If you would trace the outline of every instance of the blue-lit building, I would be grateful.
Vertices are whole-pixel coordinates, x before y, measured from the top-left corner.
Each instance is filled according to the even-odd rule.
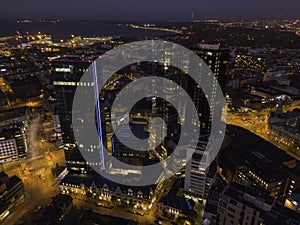
[[[65,154],[67,168],[69,172],[82,174],[93,173],[93,170],[89,167],[87,162],[83,157],[78,148],[75,138],[72,125],[72,113],[73,101],[76,90],[77,87],[81,85],[79,81],[88,68],[91,63],[90,59],[83,58],[79,56],[65,56],[50,59],[51,67],[51,75],[52,83],[54,87],[54,96],[56,100],[56,107],[55,112],[57,112],[60,124],[60,127]],[[105,140],[105,127],[103,123],[103,136]]]

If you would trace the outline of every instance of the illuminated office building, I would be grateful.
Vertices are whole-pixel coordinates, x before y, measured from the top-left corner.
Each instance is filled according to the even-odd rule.
[[[223,92],[223,96],[225,94],[226,80],[226,74],[229,62],[230,51],[226,48],[222,48],[220,45],[204,44],[199,44],[194,47],[190,49],[201,58],[208,66],[213,73],[221,88]],[[196,82],[189,81],[189,94],[192,98],[199,113],[200,125],[200,130],[201,134],[209,134],[211,127],[211,116],[214,112],[214,108],[208,105],[208,100],[212,102],[216,94],[217,83],[216,82],[213,84],[212,95],[212,99],[206,99],[205,95],[201,90],[201,79],[200,81],[200,87]],[[196,122],[192,121],[190,122],[193,124]],[[202,77],[206,77],[203,74]]]
[[[50,59],[51,63],[51,77],[53,82],[55,94],[57,111],[60,123],[60,127],[62,134],[62,139],[64,146],[65,155],[67,168],[70,172],[77,173],[85,174],[93,171],[88,165],[88,164],[81,154],[76,143],[73,130],[72,123],[72,114],[73,100],[75,93],[77,87],[81,85],[80,79],[90,64],[90,62],[82,57],[72,56],[63,56]],[[102,135],[105,137],[105,134]]]

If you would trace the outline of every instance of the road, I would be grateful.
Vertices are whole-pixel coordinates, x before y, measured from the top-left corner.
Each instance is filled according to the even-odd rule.
[[[266,110],[259,112],[237,113],[228,112],[226,116],[226,122],[227,124],[239,126],[252,132],[286,152],[288,154],[294,157],[299,160],[300,160],[300,155],[295,153],[291,148],[277,141],[273,136],[269,135],[268,121],[268,117],[270,114],[270,110]],[[294,109],[298,107],[299,103],[297,102],[298,103],[288,106],[284,107],[284,112],[293,110]]]
[[[10,176],[17,174],[18,176],[22,178],[23,183],[26,194],[25,203],[16,208],[10,216],[4,220],[3,224],[10,225],[15,223],[19,220],[22,219],[29,222],[25,224],[31,224],[29,221],[35,218],[39,214],[34,213],[34,209],[41,205],[45,207],[51,201],[51,197],[59,193],[59,189],[58,185],[52,186],[55,182],[55,180],[50,169],[55,166],[56,161],[62,166],[65,162],[64,154],[63,150],[58,150],[58,151],[45,153],[42,155],[29,159],[25,159],[18,161],[20,162],[7,163],[3,166],[6,173]]]
[[[25,198],[24,203],[20,203],[13,211],[3,222],[2,224],[9,225],[15,224],[20,219],[26,221],[26,224],[32,224],[32,220],[38,217],[41,212],[35,214],[34,211],[39,205],[46,207],[51,201],[51,197],[59,193],[59,189],[58,185],[52,185],[55,183],[55,179],[52,174],[51,169],[58,163],[61,165],[65,165],[65,158],[63,149],[57,150],[53,143],[47,143],[46,141],[42,141],[40,133],[44,130],[44,128],[49,126],[49,122],[41,122],[42,115],[35,113],[32,120],[29,122],[26,135],[29,148],[28,146],[27,158],[1,164],[1,170],[5,172],[10,176],[16,175],[22,179],[25,191]]]
[[[38,145],[39,139],[37,138],[38,134],[38,130],[40,118],[41,117],[37,116],[31,122],[28,128],[27,137],[27,139],[29,143],[29,150],[30,150],[27,154],[28,157],[31,158],[35,157],[39,155],[39,150]]]
[[[114,216],[132,220],[140,222],[138,223],[144,225],[154,224],[157,217],[164,218],[162,225],[171,225],[171,221],[163,216],[158,208],[158,202],[165,193],[164,189],[160,189],[159,194],[157,195],[157,199],[153,204],[151,210],[145,211],[128,206],[129,207],[119,206],[114,206],[112,209],[96,205],[96,203],[99,203],[99,200],[91,198],[87,199],[87,198],[80,195],[72,196],[74,205],[79,209],[90,209],[95,212],[100,214]],[[163,185],[168,192],[174,180],[168,179]],[[133,213],[133,211],[140,212],[138,213]],[[107,204],[103,201],[104,205]],[[145,215],[140,215],[143,213]]]
[[[91,210],[104,215],[116,216],[119,217],[136,221],[143,225],[146,225],[150,223],[153,223],[155,219],[154,214],[146,215],[141,216],[141,215],[130,213],[132,212],[128,212],[122,208],[117,208],[115,207],[111,209],[102,207],[99,207],[94,204],[90,204],[92,203],[89,201],[74,199],[73,201],[75,206],[78,208],[87,208],[91,209]]]

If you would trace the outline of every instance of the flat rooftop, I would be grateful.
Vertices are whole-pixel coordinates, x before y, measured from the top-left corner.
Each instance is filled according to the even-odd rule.
[[[28,115],[27,114],[28,107],[26,106],[17,108],[12,108],[5,110],[1,110],[0,115],[0,121],[4,121],[12,119],[15,119],[21,117]]]

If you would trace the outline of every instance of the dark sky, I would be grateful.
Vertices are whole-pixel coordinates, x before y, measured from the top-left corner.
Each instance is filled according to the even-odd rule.
[[[193,11],[195,19],[284,19],[300,19],[300,0],[139,0],[48,0],[1,0],[0,11],[0,19],[23,18],[35,19],[46,18],[90,19],[115,20],[123,21],[126,20],[177,20],[190,19]]]

